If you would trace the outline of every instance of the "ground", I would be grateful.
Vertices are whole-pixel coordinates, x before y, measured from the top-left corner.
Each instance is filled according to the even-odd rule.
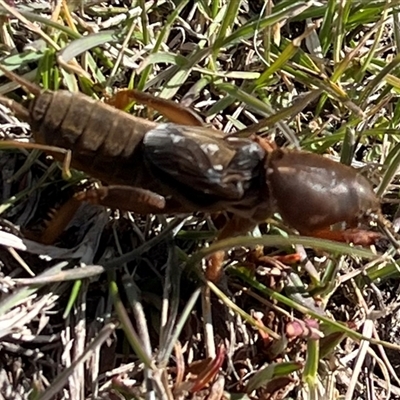
[[[5,399],[111,399],[134,398],[177,399],[367,399],[400,398],[399,362],[398,205],[399,124],[400,117],[398,71],[399,26],[397,5],[390,1],[307,2],[185,1],[175,2],[26,2],[1,1],[1,65],[48,90],[68,89],[108,103],[147,120],[162,122],[163,117],[149,108],[116,95],[118,89],[133,88],[184,106],[172,118],[181,118],[191,108],[209,128],[246,137],[253,132],[280,147],[312,152],[352,165],[371,182],[382,207],[382,217],[388,221],[383,234],[375,222],[358,228],[381,236],[365,247],[301,236],[273,213],[248,235],[214,241],[229,214],[203,211],[144,215],[83,203],[59,235],[53,229],[45,241],[42,234],[55,218],[63,214],[74,195],[100,184],[91,174],[73,169],[67,178],[51,154],[1,143],[0,208],[0,396]],[[38,137],[34,126],[23,121],[3,103],[0,107],[0,131],[2,139],[27,143]],[[183,170],[175,179],[184,181],[179,191],[206,201],[215,187],[207,173],[205,182]],[[25,106],[31,96],[2,75],[0,94]],[[226,248],[221,275],[213,282],[205,271],[212,253]],[[218,165],[216,159],[197,151],[186,167],[203,173],[206,163]],[[132,173],[118,160],[103,168],[105,176],[119,168],[128,176]],[[257,176],[257,184],[271,201],[270,186]],[[176,171],[182,150],[165,163]],[[289,204],[299,193],[288,193]],[[204,127],[196,140],[204,141]],[[195,128],[187,128],[193,139]],[[158,185],[167,184],[163,176]]]

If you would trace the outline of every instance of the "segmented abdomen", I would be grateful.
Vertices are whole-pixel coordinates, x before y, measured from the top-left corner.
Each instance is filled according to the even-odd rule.
[[[154,128],[157,124],[153,122],[138,118],[100,102],[80,93],[73,93],[62,90],[54,92],[44,92],[35,99],[31,108],[32,125],[35,139],[38,143],[70,149],[72,153],[72,166],[108,183],[134,185],[144,178],[138,176],[143,170],[140,153],[140,147],[145,133]]]

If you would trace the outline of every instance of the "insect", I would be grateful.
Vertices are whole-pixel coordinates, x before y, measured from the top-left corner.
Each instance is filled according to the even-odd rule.
[[[330,232],[331,225],[342,222],[353,228],[371,213],[380,213],[380,204],[368,180],[352,168],[312,153],[273,148],[260,138],[225,137],[221,132],[201,126],[198,120],[177,104],[135,91],[128,92],[132,97],[167,115],[172,123],[160,124],[136,117],[78,93],[44,90],[1,67],[4,74],[29,90],[35,97],[28,109],[5,97],[0,97],[0,102],[8,106],[16,115],[30,124],[37,144],[60,160],[66,160],[71,151],[71,165],[104,182],[108,185],[79,194],[76,199],[140,213],[179,213],[229,211],[234,216],[219,236],[224,237],[246,231],[278,211],[285,223],[305,235],[357,241],[362,244],[367,244],[376,238],[375,234],[357,235]]]

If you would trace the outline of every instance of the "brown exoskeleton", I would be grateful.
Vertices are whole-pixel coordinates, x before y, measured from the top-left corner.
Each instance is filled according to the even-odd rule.
[[[219,237],[245,232],[277,211],[281,214],[283,221],[303,234],[341,240],[354,239],[365,245],[375,238],[374,234],[357,236],[330,232],[331,225],[344,221],[349,227],[354,227],[371,212],[379,213],[380,204],[369,182],[354,169],[312,153],[274,149],[261,139],[226,138],[223,133],[200,126],[185,126],[172,123],[160,124],[130,115],[82,94],[65,91],[45,91],[0,67],[6,76],[27,88],[35,97],[28,109],[4,97],[0,97],[0,102],[10,107],[16,115],[31,125],[35,140],[59,160],[66,156],[55,152],[55,147],[71,150],[71,165],[110,185],[78,194],[77,199],[140,213],[179,213],[229,211],[234,215]],[[129,91],[131,96],[165,114],[174,122],[199,125],[198,120],[173,103],[134,91]]]

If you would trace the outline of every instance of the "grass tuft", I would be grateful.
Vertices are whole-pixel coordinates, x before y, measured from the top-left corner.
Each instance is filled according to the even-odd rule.
[[[295,235],[275,214],[248,235],[215,242],[220,219],[205,214],[156,216],[134,214],[87,204],[81,206],[60,237],[50,246],[36,241],[51,215],[80,190],[99,184],[93,178],[75,170],[67,183],[63,178],[61,167],[38,149],[30,152],[8,141],[28,142],[31,128],[0,104],[0,147],[0,386],[8,398],[52,399],[121,398],[187,399],[222,398],[252,399],[295,398],[303,399],[368,398],[400,398],[398,299],[400,268],[396,238],[384,238],[369,248]],[[0,0],[0,63],[43,89],[78,91],[97,100],[111,101],[118,89],[133,88],[176,101],[200,114],[210,128],[245,137],[256,133],[286,147],[315,152],[356,167],[371,180],[381,201],[384,216],[398,228],[400,142],[399,23],[398,2],[386,0],[367,1],[229,1],[223,0],[135,2],[61,1],[56,7],[49,1],[17,2]],[[204,272],[208,256],[223,249],[229,250],[220,286],[206,280]],[[33,97],[0,73],[0,94],[22,104]],[[134,115],[161,122],[162,117],[138,104],[124,104]]]

